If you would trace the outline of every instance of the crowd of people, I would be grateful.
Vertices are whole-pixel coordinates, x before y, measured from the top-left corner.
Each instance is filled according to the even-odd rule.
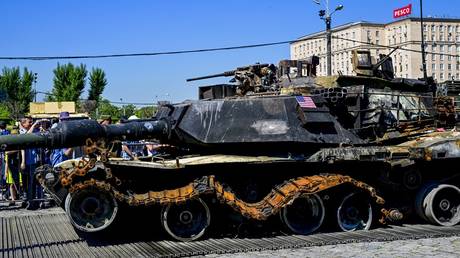
[[[73,148],[57,149],[52,150],[45,148],[33,148],[17,151],[9,151],[0,153],[0,199],[8,200],[10,205],[15,205],[17,201],[21,200],[23,205],[28,209],[36,209],[40,207],[44,197],[44,192],[42,188],[35,178],[34,174],[37,167],[47,164],[54,166],[70,158],[74,158]],[[18,124],[19,130],[16,132],[7,130],[7,125],[5,121],[0,121],[1,135],[6,135],[14,133],[24,134],[37,133],[45,133],[51,128],[55,127],[60,122],[71,117],[68,112],[62,112],[59,116],[59,120],[39,119],[34,121],[31,117],[25,117],[21,118]]]
[[[44,197],[44,191],[37,181],[34,175],[36,168],[46,164],[54,166],[68,159],[81,157],[83,153],[79,147],[57,149],[37,148],[15,151],[0,152],[0,200],[8,200],[10,205],[14,205],[20,200],[26,209],[36,209],[40,207]],[[18,124],[19,129],[18,132],[9,132],[6,121],[0,121],[0,135],[7,135],[13,133],[25,134],[36,133],[45,133],[50,129],[56,127],[58,123],[66,120],[71,117],[68,112],[61,112],[57,120],[42,119],[34,120],[30,117],[21,118]],[[120,156],[125,159],[131,160],[135,160],[140,156],[149,156],[156,155],[158,151],[164,145],[148,143],[143,141],[121,142]],[[108,125],[113,123],[110,117],[100,121],[100,125]],[[127,120],[139,119],[133,116]]]

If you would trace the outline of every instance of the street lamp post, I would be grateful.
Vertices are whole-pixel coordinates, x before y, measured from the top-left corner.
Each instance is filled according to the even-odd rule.
[[[422,60],[422,65],[424,80],[427,81],[427,75],[426,60],[425,45],[424,34],[424,30],[423,11],[423,5],[422,0],[420,0],[420,11],[421,29],[421,42]]]
[[[38,73],[34,73],[34,78],[33,76],[34,80],[34,102],[37,102],[37,91],[36,86],[38,75]]]
[[[342,5],[338,5],[332,13],[330,13],[329,6],[329,0],[325,0],[326,4],[325,5],[325,9],[327,10],[320,10],[319,13],[320,18],[324,20],[326,24],[326,30],[327,52],[327,75],[330,76],[332,75],[332,39],[331,22],[331,18],[334,13],[343,9],[345,7]],[[319,5],[320,4],[320,0],[314,0],[315,3]]]
[[[126,117],[125,105],[124,107],[123,103],[123,99],[121,98],[120,97],[120,101],[122,105],[123,115],[123,117]]]
[[[326,25],[327,44],[327,75],[330,76],[332,75],[332,42],[331,23],[331,18],[328,14],[325,19]]]

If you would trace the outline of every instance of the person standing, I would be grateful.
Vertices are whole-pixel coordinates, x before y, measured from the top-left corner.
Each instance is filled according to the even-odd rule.
[[[5,154],[4,152],[0,152],[0,199],[4,198],[3,197],[4,191],[3,192],[5,185],[6,187],[6,167]],[[6,135],[10,134],[9,130],[5,129],[7,128],[7,123],[4,121],[0,120],[0,135]]]
[[[139,141],[123,141],[122,144],[122,151],[121,155],[123,159],[128,160],[138,160],[138,156],[143,156],[143,151],[145,144],[144,144]],[[128,118],[128,120],[136,120],[140,119],[137,116],[133,115]]]
[[[20,195],[20,187],[21,183],[19,167],[19,162],[20,158],[19,157],[20,151],[10,151],[5,154],[5,164],[6,178],[6,182],[9,187],[11,201],[10,202],[10,206],[15,204],[15,202],[18,198],[19,193]]]
[[[39,203],[35,201],[36,198],[41,196],[41,188],[36,186],[39,184],[34,176],[35,170],[39,161],[39,156],[36,149],[27,149],[22,151],[21,168],[20,166],[23,176],[23,180],[25,180],[26,189],[27,197],[27,204],[26,208],[30,210],[38,209]],[[24,134],[33,133],[37,132],[40,124],[41,120],[39,120],[34,123],[31,117],[23,117],[20,122],[20,134]]]
[[[69,159],[75,158],[74,148],[61,148],[57,149],[53,149],[51,152],[50,163],[53,167],[64,161],[65,161]],[[59,116],[59,123],[61,123],[71,118],[69,112],[61,112]],[[58,123],[52,124],[52,128],[56,128],[58,125]]]

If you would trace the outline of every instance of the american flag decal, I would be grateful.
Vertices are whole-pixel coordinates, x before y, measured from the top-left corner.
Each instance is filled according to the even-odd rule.
[[[303,96],[296,96],[296,99],[299,104],[302,108],[317,108],[314,102],[311,97]]]

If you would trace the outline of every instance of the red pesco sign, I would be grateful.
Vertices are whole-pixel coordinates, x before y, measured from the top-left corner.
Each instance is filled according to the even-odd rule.
[[[412,11],[412,4],[410,4],[406,6],[395,10],[393,12],[393,17],[395,18],[399,18],[405,16],[410,15]]]

